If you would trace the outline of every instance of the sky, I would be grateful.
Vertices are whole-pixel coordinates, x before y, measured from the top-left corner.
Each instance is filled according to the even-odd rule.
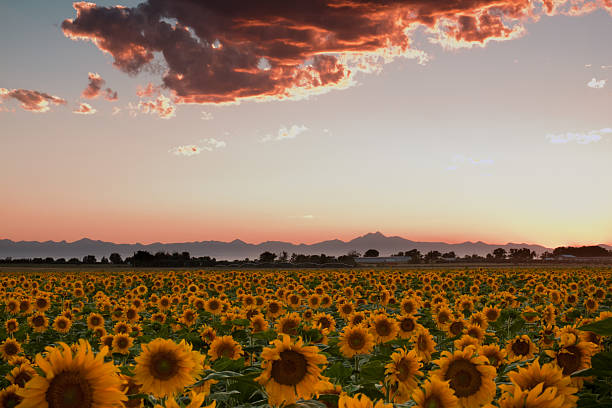
[[[423,241],[515,243],[538,243],[547,246],[612,243],[612,26],[612,1],[459,0],[454,2],[325,0],[309,2],[175,1],[164,0],[81,3],[25,0],[0,4],[0,238],[16,240],[77,240],[84,237],[123,243],[172,242],[239,239],[255,243],[270,240],[310,243],[328,239],[349,239],[373,231]]]

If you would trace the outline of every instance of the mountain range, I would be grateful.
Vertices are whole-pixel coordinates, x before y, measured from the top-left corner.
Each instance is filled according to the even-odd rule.
[[[501,247],[506,249],[527,247],[539,254],[553,249],[540,245],[520,243],[490,244],[481,241],[450,244],[443,242],[422,242],[409,240],[398,236],[386,236],[379,232],[362,235],[349,241],[334,239],[311,244],[297,244],[279,241],[268,241],[257,244],[249,243],[237,239],[230,242],[214,241],[185,242],[181,243],[121,244],[85,238],[73,242],[59,241],[14,241],[7,239],[0,240],[0,258],[31,258],[40,257],[67,258],[81,258],[86,255],[94,255],[99,258],[115,252],[125,257],[139,250],[144,250],[153,253],[160,251],[171,252],[188,252],[193,256],[209,256],[219,260],[226,259],[230,260],[247,258],[256,259],[263,251],[309,254],[343,255],[353,250],[363,254],[368,249],[377,249],[383,257],[397,252],[416,249],[424,254],[435,249],[443,253],[453,251],[458,256],[477,254],[484,255],[490,253],[496,248]],[[600,245],[611,250],[612,246]]]

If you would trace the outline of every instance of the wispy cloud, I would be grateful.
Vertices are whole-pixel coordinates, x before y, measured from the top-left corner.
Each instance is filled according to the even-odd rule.
[[[601,65],[601,67],[599,68],[604,69],[612,69],[612,65]]]
[[[171,153],[178,156],[192,156],[200,154],[202,152],[202,148],[198,146],[194,145],[185,145],[181,146],[178,146],[171,149],[168,151]]]
[[[86,115],[90,115],[94,114],[98,111],[97,110],[87,103],[81,103],[79,107],[73,110],[72,112],[76,114]]]
[[[313,215],[309,214],[307,215],[292,215],[288,216],[288,218],[299,219],[306,219],[311,220],[309,219],[313,219],[316,217]]]
[[[588,87],[595,89],[599,89],[603,88],[606,84],[607,80],[604,79],[598,80],[596,78],[592,78],[587,84]]]
[[[467,166],[477,167],[478,166],[489,166],[494,163],[494,159],[476,159],[462,155],[455,155],[452,159],[452,163],[446,167],[447,170],[452,171],[457,170],[462,167]]]
[[[284,140],[293,139],[308,129],[306,126],[302,125],[301,126],[297,125],[293,125],[289,128],[282,126],[278,131],[276,135],[268,134],[263,137],[260,142],[264,143],[272,141],[280,141]]]
[[[202,139],[198,145],[193,144],[191,145],[184,145],[175,147],[169,150],[169,152],[175,155],[181,156],[191,156],[198,155],[204,151],[211,151],[226,147],[227,145],[225,141],[218,140],[214,138],[205,138],[207,139]]]
[[[0,99],[7,99],[11,98],[20,102],[23,110],[40,113],[50,111],[50,104],[61,105],[66,105],[67,103],[65,99],[39,91],[23,89],[14,89],[10,90],[5,88],[0,88]]]
[[[604,129],[594,130],[584,133],[578,133],[570,132],[563,134],[549,134],[545,136],[551,144],[566,144],[571,143],[584,144],[588,144],[598,142],[606,135],[612,133],[612,128],[602,128]]]
[[[204,120],[212,120],[214,118],[212,114],[210,112],[202,111],[202,114],[201,119]]]

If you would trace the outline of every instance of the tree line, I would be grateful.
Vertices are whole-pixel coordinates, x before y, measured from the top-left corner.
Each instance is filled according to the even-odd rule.
[[[26,258],[14,259],[10,257],[0,260],[1,264],[92,265],[122,265],[140,267],[198,267],[256,265],[298,266],[303,265],[319,265],[356,266],[355,258],[363,257],[356,251],[351,251],[345,255],[333,256],[324,254],[310,255],[293,253],[290,255],[285,251],[278,254],[268,251],[263,252],[255,259],[218,260],[208,256],[192,257],[189,252],[177,252],[171,253],[160,251],[153,254],[147,251],[137,251],[132,256],[124,258],[119,253],[113,253],[98,260],[95,255],[88,255],[81,258]],[[500,247],[485,256],[476,254],[459,257],[452,251],[444,253],[435,250],[422,254],[418,249],[413,249],[396,253],[390,256],[410,257],[408,263],[417,264],[442,263],[447,262],[490,263],[503,263],[530,262],[536,260],[537,254],[528,248],[513,248],[508,251]],[[552,252],[546,252],[539,256],[543,260],[568,255],[578,257],[612,257],[612,252],[600,246],[583,246],[581,247],[557,247]],[[362,255],[366,257],[379,257],[379,251],[375,249],[369,249]]]

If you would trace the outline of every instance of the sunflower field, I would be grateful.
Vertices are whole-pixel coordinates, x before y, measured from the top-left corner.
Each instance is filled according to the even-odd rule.
[[[153,270],[77,272],[73,271],[5,273],[0,274],[0,408],[209,407],[301,407],[380,408],[403,407],[441,408],[502,407],[564,408],[612,406],[612,296],[612,268],[526,268],[507,268],[302,270]]]

